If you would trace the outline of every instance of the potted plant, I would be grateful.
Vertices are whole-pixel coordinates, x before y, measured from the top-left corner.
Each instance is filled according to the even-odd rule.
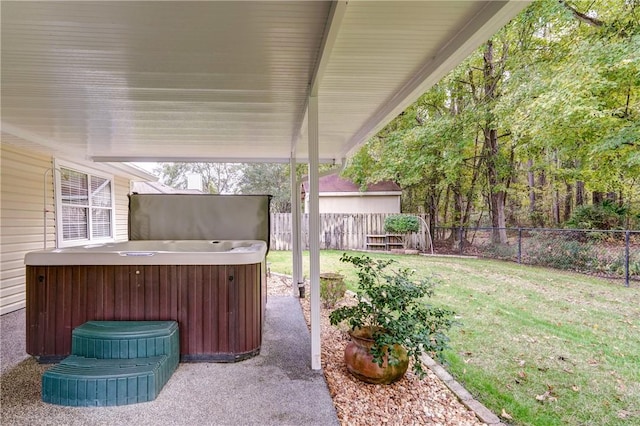
[[[359,379],[371,383],[390,383],[401,378],[408,368],[409,359],[413,359],[413,371],[421,377],[425,374],[424,367],[420,358],[424,352],[440,357],[448,341],[446,333],[453,323],[453,312],[429,305],[425,299],[432,296],[434,283],[432,279],[415,280],[413,271],[405,268],[387,269],[395,260],[374,260],[367,256],[354,256],[344,253],[340,260],[351,264],[357,269],[358,281],[358,288],[355,305],[342,306],[330,312],[330,321],[333,326],[345,322],[349,324],[352,341],[345,350],[345,360],[348,370]]]

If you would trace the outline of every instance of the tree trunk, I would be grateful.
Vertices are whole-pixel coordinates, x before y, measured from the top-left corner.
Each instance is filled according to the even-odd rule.
[[[573,189],[573,184],[566,182],[566,191],[564,201],[564,210],[563,221],[566,222],[571,218],[572,212]]]
[[[450,191],[448,185],[447,188],[445,192],[444,203],[443,220],[445,224],[449,223],[448,218],[449,197],[449,195]]]
[[[491,108],[491,103],[487,101],[486,121],[483,129],[484,139],[484,151],[490,195],[489,197],[490,209],[493,230],[492,242],[504,244],[507,242],[506,227],[505,205],[506,195],[505,191],[499,188],[501,184],[498,171],[497,160],[499,153],[497,130],[495,127],[495,121]],[[484,56],[484,95],[487,100],[494,100],[497,96],[495,70],[493,56],[493,42],[487,40]]]
[[[458,184],[452,187],[454,208],[452,222],[455,227],[463,226],[462,221],[462,196],[460,192],[460,188]]]
[[[584,205],[585,193],[585,185],[583,181],[576,181],[576,206],[580,206]]]
[[[528,164],[528,174],[529,196],[529,203],[530,201],[529,210],[530,216],[534,215],[536,211],[536,203],[535,182],[535,178],[534,173],[532,169],[533,165],[533,161],[529,159]]]
[[[558,226],[560,222],[560,197],[559,192],[556,188],[553,193],[553,216],[554,226]]]
[[[533,170],[533,160],[528,160],[528,175],[529,197],[529,218],[532,227],[544,227],[544,219],[541,210],[537,194],[542,193],[545,179],[544,174],[544,170],[540,172],[538,185],[536,183],[535,174]]]
[[[593,191],[592,196],[592,204],[594,205],[598,205],[602,203],[603,199],[603,193],[599,191]]]

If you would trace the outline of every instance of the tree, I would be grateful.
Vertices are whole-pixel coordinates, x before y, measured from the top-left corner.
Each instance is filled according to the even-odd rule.
[[[291,212],[290,186],[290,176],[289,172],[290,168],[288,164],[268,163],[253,163],[244,165],[241,179],[239,182],[239,193],[244,194],[267,194],[272,196],[271,203],[271,211],[280,213],[285,212]]]
[[[351,159],[345,173],[361,185],[383,179],[392,179],[403,187],[403,210],[419,211],[422,206],[429,212],[432,226],[439,224],[458,226],[486,222],[496,228],[511,224],[558,225],[569,218],[574,208],[584,204],[589,196],[607,194],[621,204],[640,199],[640,88],[640,2],[633,0],[567,1],[541,0],[535,2],[374,137]],[[496,233],[493,241],[504,242],[507,235]]]
[[[193,173],[201,176],[203,185],[204,192],[214,194],[218,193],[223,194],[235,193],[242,171],[242,166],[239,164],[225,163],[162,163],[153,171],[162,178],[163,183],[177,189],[186,189],[187,185],[188,175]]]

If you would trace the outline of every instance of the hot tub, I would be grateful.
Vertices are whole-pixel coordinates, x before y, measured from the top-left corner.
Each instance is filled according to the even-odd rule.
[[[267,243],[259,240],[139,240],[32,252],[25,256],[27,293],[27,352],[45,362],[58,360],[70,354],[71,330],[89,320],[175,320],[180,324],[181,360],[186,361],[234,362],[256,355],[260,350],[266,295],[266,276],[265,259]]]

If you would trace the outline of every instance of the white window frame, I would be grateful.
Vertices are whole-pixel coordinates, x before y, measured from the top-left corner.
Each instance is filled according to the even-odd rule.
[[[84,245],[91,243],[102,243],[115,241],[116,224],[115,185],[114,175],[110,175],[98,170],[89,168],[72,162],[56,159],[54,162],[55,201],[56,211],[55,217],[56,229],[56,246],[60,248]],[[90,183],[91,176],[109,180],[111,189],[111,205],[110,209],[111,235],[108,237],[92,237],[93,232],[93,223],[91,199],[91,195],[89,192],[89,201],[87,205],[71,205],[77,207],[84,207],[88,209],[88,238],[82,239],[65,240],[63,230],[63,218],[62,214],[63,208],[61,184],[62,169],[67,169],[87,175]]]

